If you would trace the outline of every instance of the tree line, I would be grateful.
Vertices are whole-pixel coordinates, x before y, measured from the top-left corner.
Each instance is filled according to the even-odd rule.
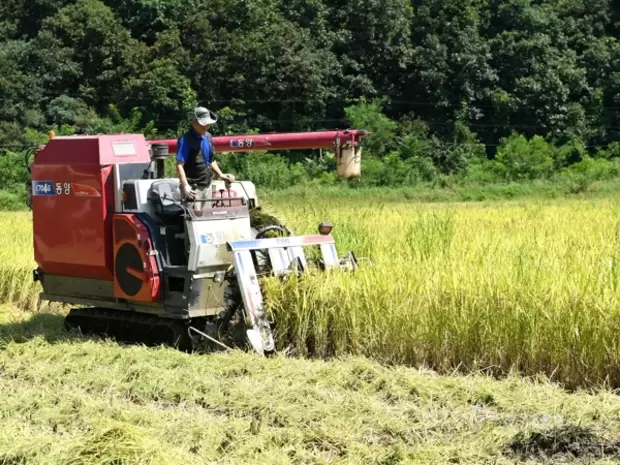
[[[481,182],[500,179],[521,180],[552,176],[573,165],[610,177],[620,153],[620,5],[610,0],[72,0],[3,0],[0,4],[0,150],[16,152],[44,141],[50,127],[63,134],[139,131],[150,137],[176,137],[186,126],[185,113],[197,104],[206,105],[221,116],[213,134],[333,129],[351,126],[375,132],[365,148],[364,182],[376,185],[409,184],[459,176]],[[293,165],[272,157],[227,157],[230,166],[260,179],[273,187],[316,177],[332,183],[331,173],[323,174],[331,159],[294,153]]]

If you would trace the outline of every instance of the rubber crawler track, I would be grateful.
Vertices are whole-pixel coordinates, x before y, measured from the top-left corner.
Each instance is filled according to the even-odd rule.
[[[85,335],[93,335],[111,338],[119,342],[134,344],[143,344],[148,346],[167,345],[186,351],[192,350],[191,339],[188,334],[188,322],[164,319],[155,315],[126,311],[122,311],[98,307],[90,308],[71,309],[64,321],[65,330],[77,330]]]

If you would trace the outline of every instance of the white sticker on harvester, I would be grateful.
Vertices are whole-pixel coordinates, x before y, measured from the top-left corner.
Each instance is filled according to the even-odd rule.
[[[136,154],[135,146],[133,142],[113,142],[112,145],[113,151],[115,156],[131,156]]]

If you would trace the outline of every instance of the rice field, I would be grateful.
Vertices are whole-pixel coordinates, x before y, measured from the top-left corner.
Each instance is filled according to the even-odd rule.
[[[314,197],[287,202],[283,199],[269,201],[267,209],[292,226],[297,234],[313,233],[319,221],[331,219],[341,255],[350,250],[373,260],[354,274],[311,275],[300,281],[264,282],[270,311],[278,322],[279,346],[288,352],[265,360],[250,353],[185,354],[172,349],[129,346],[71,335],[62,330],[63,308],[40,306],[32,279],[32,243],[30,214],[0,212],[0,464],[92,465],[245,464],[468,464],[565,463],[612,464],[620,460],[620,398],[606,387],[618,385],[618,236],[620,204],[613,199],[506,202],[461,204],[381,203],[352,198],[335,201]],[[548,379],[572,388],[587,387],[570,393]]]
[[[291,280],[283,284],[269,279],[265,284],[269,310],[278,322],[278,338],[281,349],[289,347],[293,354],[324,357],[349,355],[369,357],[381,362],[429,368],[444,373],[483,371],[494,374],[544,375],[568,388],[597,385],[620,386],[620,302],[620,202],[613,198],[441,204],[378,202],[364,197],[322,200],[319,196],[273,200],[265,206],[299,234],[314,233],[319,222],[326,219],[335,223],[334,235],[341,255],[352,249],[358,256],[371,258],[373,266],[364,261],[360,270],[353,274],[310,276],[301,281]],[[0,218],[0,294],[5,303],[30,312],[37,307],[38,288],[32,282],[31,218],[28,213],[1,213]]]
[[[620,399],[611,392],[569,394],[551,383],[526,381],[513,376],[500,382],[484,376],[442,376],[422,370],[382,366],[367,359],[354,358],[338,361],[311,361],[280,356],[264,359],[249,353],[220,353],[212,355],[188,355],[171,349],[121,346],[111,342],[76,338],[61,331],[62,317],[48,314],[20,315],[16,309],[0,308],[0,464],[57,465],[355,465],[359,464],[402,465],[561,463],[608,465],[620,459]],[[18,337],[18,342],[4,341],[8,337]]]
[[[365,204],[358,201],[330,203],[311,202],[279,205],[277,211],[299,231],[312,231],[318,220],[329,217],[337,224],[334,231],[341,253],[353,249],[358,256],[368,256],[375,264],[353,275],[324,276],[286,284],[268,283],[271,309],[280,325],[280,341],[286,335],[299,351],[310,345],[318,355],[357,354],[387,362],[429,367],[444,373],[486,370],[497,375],[515,372],[525,375],[543,374],[569,388],[601,384],[616,388],[620,383],[620,202],[612,199],[464,204]]]

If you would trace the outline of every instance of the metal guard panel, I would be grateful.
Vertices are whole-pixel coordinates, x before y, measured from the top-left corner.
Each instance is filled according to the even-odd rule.
[[[202,268],[209,267],[227,266],[232,264],[233,260],[232,254],[227,248],[226,244],[230,241],[241,240],[251,237],[250,217],[241,217],[236,219],[224,218],[219,221],[189,221],[186,223],[189,236],[190,246],[190,251],[188,261],[188,270],[196,271]]]
[[[280,238],[272,238],[253,240],[230,241],[227,245],[229,250],[235,252],[249,250],[296,247],[300,247],[318,245],[333,245],[336,243],[332,235],[308,235],[306,236],[296,236]]]

